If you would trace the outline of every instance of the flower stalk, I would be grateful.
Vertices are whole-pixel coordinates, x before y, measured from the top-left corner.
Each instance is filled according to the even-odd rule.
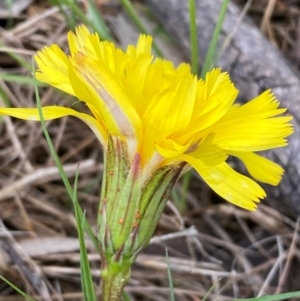
[[[123,287],[129,278],[131,265],[133,264],[139,252],[148,245],[165,205],[171,191],[183,168],[184,164],[165,166],[152,173],[143,183],[140,176],[141,172],[141,162],[138,152],[130,163],[126,146],[122,139],[110,136],[109,139],[107,152],[105,154],[105,168],[102,186],[102,190],[98,218],[98,239],[101,247],[102,273],[103,301],[108,301],[119,300]]]
[[[130,266],[126,266],[122,264],[121,265],[117,264],[111,264],[105,268],[102,268],[101,272],[102,284],[102,301],[120,301],[124,286],[130,277]]]

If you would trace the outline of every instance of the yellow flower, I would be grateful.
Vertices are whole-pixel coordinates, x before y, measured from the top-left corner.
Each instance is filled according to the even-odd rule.
[[[158,169],[167,165],[178,165],[186,161],[185,171],[193,167],[214,191],[230,202],[253,211],[260,199],[265,197],[265,192],[255,181],[234,171],[226,161],[229,156],[234,156],[242,160],[253,178],[262,182],[274,185],[278,185],[284,170],[278,165],[254,152],[285,146],[287,142],[285,138],[293,132],[290,116],[276,117],[287,110],[278,108],[279,104],[271,92],[266,91],[251,101],[243,105],[234,104],[238,92],[230,80],[228,74],[215,69],[207,74],[205,80],[198,80],[191,73],[189,64],[181,64],[176,69],[170,61],[154,59],[151,53],[152,37],[141,35],[136,46],[129,45],[125,52],[115,47],[113,43],[100,40],[97,33],[91,34],[86,27],[81,26],[76,29],[76,34],[70,32],[68,36],[70,55],[68,56],[56,45],[48,46],[34,56],[39,68],[36,74],[37,79],[76,97],[85,103],[90,110],[90,115],[64,107],[52,106],[43,108],[43,115],[46,120],[58,118],[68,115],[80,118],[94,131],[105,150],[108,146],[109,135],[120,138],[127,146],[129,161],[133,161],[136,154],[139,154],[141,162],[141,182],[145,181]],[[0,113],[24,119],[39,120],[39,115],[37,109],[0,108]]]

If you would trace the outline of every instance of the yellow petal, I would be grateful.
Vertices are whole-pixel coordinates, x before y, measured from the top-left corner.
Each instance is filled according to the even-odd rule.
[[[80,113],[74,110],[64,107],[54,106],[42,107],[43,114],[44,120],[51,120],[59,118],[66,116],[72,116],[76,117],[80,119],[88,125],[93,131],[96,135],[103,147],[106,147],[107,143],[107,132],[100,124],[96,119],[89,115],[84,113]],[[25,120],[40,121],[40,117],[39,112],[37,108],[4,108],[0,107],[0,115],[9,115],[9,116]]]
[[[242,160],[252,177],[262,182],[267,183],[273,185],[278,185],[281,179],[282,175],[284,171],[282,167],[268,159],[254,153],[250,152],[230,152],[229,154],[237,157]]]
[[[223,73],[218,69],[214,69],[206,75],[205,81],[199,80],[197,84],[197,93],[191,121],[187,129],[177,134],[188,139],[197,133],[198,133],[211,126],[225,115],[229,110],[236,98],[238,91],[231,82],[227,73],[223,72]],[[209,130],[200,136],[202,137],[208,135],[211,131]]]
[[[38,65],[38,69],[35,74],[36,78],[42,82],[48,83],[48,84],[53,86],[71,95],[75,95],[74,91],[70,83],[68,73],[68,67],[69,61],[65,53],[60,49],[58,45],[51,45],[51,46],[43,48],[42,51],[38,51],[34,58]]]
[[[190,156],[191,157],[186,157],[186,161],[192,166],[193,166],[207,184],[218,194],[226,200],[240,207],[250,210],[255,210],[257,207],[256,203],[266,196],[264,190],[255,182],[249,178],[240,174],[235,171],[225,162],[222,163],[216,166],[206,166],[202,161]]]
[[[146,54],[151,55],[152,38],[151,36],[143,35],[144,34],[140,35],[136,47],[132,45],[129,45],[126,52],[128,55],[134,58],[135,57],[142,54]]]
[[[172,159],[189,162],[191,156],[196,160],[201,160],[205,165],[210,166],[218,165],[226,160],[228,156],[217,145],[213,144],[214,135],[212,134],[205,138],[200,142],[194,143],[191,141],[185,145],[181,145],[170,139],[161,142],[156,144],[156,148],[161,156],[167,159]]]
[[[161,137],[167,137],[181,130],[184,130],[190,123],[195,101],[196,90],[197,84],[196,79],[190,73],[183,77],[181,75],[175,74],[172,79],[172,84],[166,89],[157,94],[152,95],[152,97],[144,100],[148,102],[148,105],[142,117],[145,123],[149,126],[149,130],[151,130],[152,136],[156,137],[157,141]],[[159,86],[160,82],[153,82],[153,85]]]
[[[187,74],[191,73],[191,68],[190,64],[186,63],[181,63],[181,65],[180,63],[176,69],[176,72],[181,73],[184,77]]]
[[[215,142],[219,144],[223,148],[227,150],[240,151],[260,151],[273,148],[280,147],[287,145],[287,141],[285,138],[293,132],[292,126],[289,122],[292,118],[287,116],[288,117],[275,117],[262,120],[256,120],[255,118],[246,120],[246,119],[238,121],[233,119],[225,123],[220,123],[217,128],[213,130],[216,134]]]
[[[198,130],[207,127],[211,125],[225,115],[232,105],[237,97],[238,91],[234,86],[231,81],[229,77],[228,73],[224,72],[221,73],[220,69],[213,69],[212,71],[207,73],[205,81],[200,80],[198,83],[197,94],[197,98],[194,115],[197,120],[202,122],[198,126]]]
[[[289,121],[293,118],[289,116],[277,117],[275,116],[284,113],[286,109],[278,109],[278,103],[272,94],[268,91],[267,91],[245,105],[232,107],[224,117],[209,128],[207,130],[215,133],[215,143],[219,144],[224,149],[232,151],[258,151],[284,146],[288,143],[285,138],[293,132],[292,124]]]
[[[131,103],[130,100],[120,82],[117,81],[112,73],[104,66],[96,64],[96,62],[85,56],[81,53],[79,51],[72,60],[76,75],[80,78],[82,87],[86,86],[86,95],[84,95],[85,99],[82,99],[100,110],[110,133],[115,136],[136,137],[140,136],[141,126],[141,121],[137,113]],[[91,97],[86,98],[89,93]],[[78,81],[74,83],[74,85],[78,84]],[[81,92],[77,91],[75,92],[79,93]]]
[[[205,165],[210,166],[218,165],[226,160],[228,156],[227,155],[222,149],[220,149],[218,145],[214,144],[214,134],[210,134],[210,135],[203,139],[201,142],[194,151],[190,151],[188,155],[201,160]]]
[[[191,144],[192,143],[188,143],[185,145],[181,145],[170,139],[165,139],[167,140],[161,141],[162,142],[156,144],[156,148],[159,153],[165,158],[172,158],[177,157],[187,151]]]
[[[68,34],[68,39],[71,56],[74,57],[79,52],[85,55],[91,59],[102,65],[106,65],[112,72],[116,72],[116,67],[121,67],[116,65],[117,62],[121,66],[123,62],[121,64],[120,60],[116,60],[116,56],[123,54],[121,59],[124,59],[124,53],[121,51],[116,49],[114,43],[106,41],[101,41],[97,33],[90,33],[86,26],[82,25],[77,27],[76,28],[76,33],[70,32]]]
[[[89,31],[86,26],[82,25],[77,27],[76,28],[76,34],[72,33],[74,32],[69,32],[68,35],[68,40],[70,51],[72,56],[76,54],[79,51],[85,53],[85,48],[93,49],[93,47],[90,42],[90,36],[92,36],[92,35]]]
[[[130,94],[130,99],[132,104],[135,108],[137,112],[140,112],[140,108],[143,102],[146,102],[146,98],[144,94],[146,76],[147,76],[149,68],[151,65],[152,57],[150,56],[141,55],[134,60],[126,62],[126,67],[124,65],[122,75],[120,72],[120,78],[122,83],[126,89],[129,96]],[[119,63],[118,69],[122,70],[122,67]],[[136,83],[138,78],[138,84]]]
[[[164,94],[168,89],[176,84],[174,81],[174,75],[175,69],[173,63],[170,61],[163,60],[159,58],[152,62],[147,70],[146,77],[144,81],[143,96],[144,94],[144,101],[139,101],[138,106],[138,111],[140,112],[140,116],[144,116],[149,107],[153,105],[152,99],[155,105],[158,96]]]
[[[237,112],[242,115],[239,117],[249,116],[249,112],[251,112],[251,115],[259,119],[266,118],[278,115],[283,113],[287,110],[285,108],[281,109],[277,107],[279,107],[279,103],[274,94],[269,90],[267,90],[262,93],[250,101],[242,105],[233,107],[229,114],[225,116],[224,120],[232,118]]]

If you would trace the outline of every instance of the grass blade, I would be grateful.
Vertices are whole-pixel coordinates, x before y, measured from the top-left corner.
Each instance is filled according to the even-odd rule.
[[[21,57],[21,56],[15,53],[11,52],[4,52],[8,55],[23,67],[29,71],[30,72],[32,71],[31,66],[31,65],[27,63],[28,62]],[[6,45],[2,42],[0,40],[0,47],[6,47]]]
[[[127,295],[124,291],[122,294],[122,298],[123,296],[124,301],[132,301],[130,297],[128,295],[128,293]]]
[[[222,26],[226,13],[229,1],[230,0],[223,0],[220,13],[219,16],[218,21],[214,30],[214,32],[207,52],[203,66],[201,72],[201,78],[204,78],[205,74],[213,67],[216,50],[217,44],[221,30]]]
[[[80,213],[80,209],[77,198],[78,173],[77,171],[75,178],[73,193],[72,201],[74,206],[76,221],[78,234],[80,249],[80,264],[81,272],[82,288],[86,301],[96,301],[96,297],[92,278],[90,268],[84,237],[85,219],[85,214],[81,215]]]
[[[120,4],[121,3],[125,10],[132,20],[141,33],[145,34],[149,34],[140,20],[140,17],[139,19],[138,15],[133,7],[132,3],[128,0],[119,0]],[[163,53],[162,52],[154,41],[153,42],[153,48],[157,55],[157,56],[162,57],[163,57]]]
[[[8,16],[9,14],[6,26],[7,28],[11,28],[12,27],[14,22],[13,16],[12,12],[13,14],[13,7],[12,9],[13,4],[13,0],[5,0],[5,5],[8,11]]]
[[[62,0],[63,1],[57,0],[49,0],[49,2],[50,4],[58,7],[60,11],[60,12],[64,18],[67,25],[69,29],[74,29],[76,25],[76,17],[73,13],[73,10],[71,14],[67,14],[67,13],[63,6],[67,6],[67,5],[66,1]]]
[[[4,80],[4,81],[17,83],[22,84],[32,85],[36,84],[40,87],[42,86],[46,86],[46,85],[32,78],[24,76],[10,74],[0,73],[0,79]]]
[[[176,301],[175,298],[173,282],[172,277],[170,265],[168,253],[167,248],[166,250],[166,256],[168,272],[168,276],[170,292],[170,300],[172,301]]]
[[[194,75],[198,75],[198,50],[197,37],[196,18],[196,7],[195,0],[189,0],[190,23],[190,30],[191,50],[191,60],[192,72]]]
[[[1,88],[0,89],[0,99],[1,97],[0,103],[2,107],[3,103],[5,107],[7,107],[11,106],[11,104],[10,100],[5,91]],[[2,115],[1,117],[3,117]]]
[[[215,287],[217,285],[218,281],[216,281],[209,289],[206,293],[202,299],[202,301],[206,301],[206,300],[212,291]]]
[[[106,25],[102,17],[97,8],[94,0],[88,0],[87,11],[87,16],[88,14],[90,20],[93,25],[93,27],[98,33],[101,38],[101,40],[106,40],[110,41],[113,39],[112,38]]]
[[[32,298],[25,293],[9,281],[2,276],[0,274],[0,279],[4,281],[5,282],[16,291],[22,296],[28,300],[31,301],[36,301],[36,300]]]
[[[296,297],[300,297],[300,291],[295,291],[297,292],[292,292],[280,294],[268,296],[259,297],[243,299],[233,299],[229,301],[275,301],[279,300],[288,299]]]
[[[69,181],[61,163],[59,159],[54,146],[51,139],[47,129],[45,121],[43,115],[40,98],[39,95],[37,83],[36,79],[34,77],[35,83],[35,91],[37,106],[39,112],[41,123],[42,128],[47,142],[52,156],[58,169],[62,179],[71,200],[73,197],[73,189]],[[97,239],[93,233],[88,222],[85,221],[85,228],[97,251],[100,252],[98,244]],[[82,219],[83,214],[82,210],[80,208],[79,213]]]

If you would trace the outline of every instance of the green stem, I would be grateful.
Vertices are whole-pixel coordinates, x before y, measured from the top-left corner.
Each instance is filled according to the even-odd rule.
[[[148,34],[147,30],[146,29],[142,23],[131,2],[132,1],[126,0],[119,0],[120,2],[123,6],[127,13],[131,18],[134,23],[141,33]],[[153,42],[153,48],[158,57],[163,57],[163,53],[162,52],[155,42],[154,40]]]
[[[102,272],[102,297],[102,301],[120,301],[122,295],[123,289],[128,280],[130,276],[130,268],[124,270],[124,269],[112,272],[108,270],[107,274]],[[105,277],[103,274],[106,274]]]
[[[197,34],[196,15],[196,7],[195,0],[189,0],[190,23],[190,30],[191,50],[191,58],[192,72],[194,75],[198,75],[198,53]]]
[[[214,64],[214,60],[216,52],[216,49],[222,26],[226,13],[229,0],[223,0],[220,13],[213,34],[206,56],[202,69],[201,74],[201,78],[203,79],[204,78],[206,73],[211,69]]]

